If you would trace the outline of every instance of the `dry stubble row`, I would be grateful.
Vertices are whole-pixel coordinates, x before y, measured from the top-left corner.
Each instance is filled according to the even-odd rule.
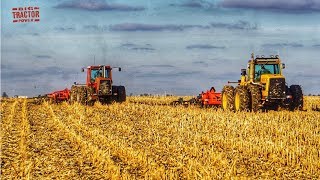
[[[108,177],[113,179],[126,178],[200,178],[251,177],[264,177],[319,178],[320,166],[320,112],[310,111],[312,103],[320,105],[320,99],[315,97],[307,98],[305,103],[307,111],[290,112],[286,111],[263,113],[252,113],[242,112],[236,113],[224,112],[220,110],[208,109],[163,106],[164,102],[169,103],[168,99],[154,99],[162,105],[136,104],[147,100],[136,97],[133,101],[130,97],[127,103],[107,105],[96,104],[92,107],[85,107],[78,104],[72,105],[65,103],[59,105],[49,104],[35,105],[21,101],[9,101],[1,104],[1,138],[2,176],[10,178],[29,177],[33,179],[53,178],[76,179],[81,177],[95,179]]]

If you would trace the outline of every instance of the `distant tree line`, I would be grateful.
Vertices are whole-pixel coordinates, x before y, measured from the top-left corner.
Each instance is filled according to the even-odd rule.
[[[317,94],[319,95],[309,93],[308,96],[320,96],[320,94]]]

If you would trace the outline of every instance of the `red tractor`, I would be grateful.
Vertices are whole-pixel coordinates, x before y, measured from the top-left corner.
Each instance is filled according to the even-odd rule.
[[[103,103],[106,103],[114,101],[118,102],[122,102],[126,101],[126,92],[124,86],[114,86],[112,79],[112,67],[105,65],[100,65],[96,66],[87,66],[87,77],[86,84],[79,84],[75,83],[71,88],[70,95],[70,103],[78,102],[84,104],[92,105],[95,101],[99,101]],[[121,71],[121,67],[117,67],[119,71]],[[82,68],[82,72],[85,72],[84,68]]]

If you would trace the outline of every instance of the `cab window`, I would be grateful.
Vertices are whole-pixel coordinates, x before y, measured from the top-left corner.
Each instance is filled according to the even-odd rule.
[[[255,66],[255,81],[260,81],[260,78],[262,74],[280,74],[279,65],[280,64],[258,64],[256,65]]]
[[[98,77],[103,77],[103,73],[102,70],[96,69],[92,69],[91,72],[91,82],[95,82],[95,79]]]

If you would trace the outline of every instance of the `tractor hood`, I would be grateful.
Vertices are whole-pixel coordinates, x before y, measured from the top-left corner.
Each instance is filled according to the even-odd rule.
[[[286,78],[282,75],[278,74],[265,74],[261,75],[261,83],[266,83],[270,80],[268,79],[275,78]]]
[[[261,76],[261,83],[263,87],[262,96],[263,98],[268,99],[285,99],[286,97],[286,85],[285,78],[283,75],[275,74],[264,74],[262,75]]]
[[[110,95],[112,92],[112,80],[109,78],[98,77],[97,79],[96,77],[95,83],[96,89],[96,93],[99,95]]]

